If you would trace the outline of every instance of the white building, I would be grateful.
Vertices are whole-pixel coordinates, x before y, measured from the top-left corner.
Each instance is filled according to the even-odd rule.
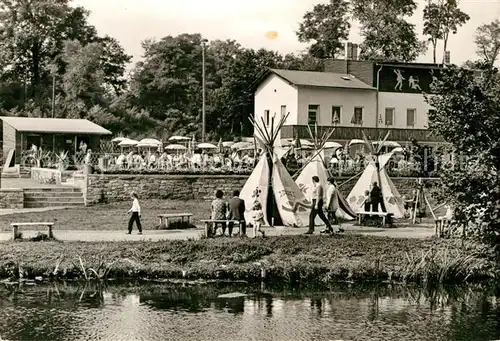
[[[374,127],[376,119],[376,89],[351,75],[345,74],[270,69],[259,81],[254,97],[255,101],[255,117],[258,123],[271,127],[273,116],[276,122],[283,116],[289,113],[282,132],[282,138],[288,138],[295,137],[291,130],[299,129],[302,136],[308,138],[307,125],[317,125],[321,127]]]
[[[362,131],[372,138],[377,139],[391,130],[390,140],[404,143],[414,140],[430,145],[436,144],[440,140],[427,132],[428,112],[432,109],[425,100],[423,92],[430,92],[430,85],[440,71],[440,67],[433,64],[378,63],[367,61],[343,60],[327,60],[325,64],[325,72],[312,72],[271,69],[257,81],[255,96],[255,116],[259,123],[263,119],[266,124],[271,124],[271,118],[276,114],[276,121],[286,113],[290,113],[282,132],[282,138],[309,137],[307,126],[317,124],[321,131],[336,126],[333,139],[342,142],[362,137]]]

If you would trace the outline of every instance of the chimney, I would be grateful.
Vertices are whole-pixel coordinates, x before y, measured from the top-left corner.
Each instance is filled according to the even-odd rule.
[[[446,65],[450,64],[450,51],[445,51],[444,60],[444,64],[448,64]]]
[[[358,44],[352,44],[352,59],[354,60],[358,60]]]
[[[345,53],[346,58],[344,59],[348,60],[351,60],[353,57],[353,47],[351,42],[347,42],[346,45],[346,55]]]

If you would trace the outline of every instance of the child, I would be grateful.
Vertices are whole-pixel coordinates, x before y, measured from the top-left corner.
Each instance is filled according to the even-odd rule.
[[[138,199],[138,196],[136,192],[131,192],[130,197],[131,195],[131,199],[133,199],[133,203],[131,209],[127,212],[128,214],[132,213],[132,214],[129,221],[128,228],[128,234],[131,234],[134,221],[136,222],[137,227],[139,231],[138,234],[141,235],[142,233],[142,228],[140,220],[141,212],[141,210]]]
[[[371,210],[372,203],[371,200],[370,193],[367,189],[364,193],[366,200],[365,198],[364,207],[364,211],[366,212],[370,212]]]
[[[253,229],[253,238],[256,238],[257,231],[261,233],[263,237],[265,237],[265,233],[261,230],[261,226],[264,221],[264,216],[260,202],[256,201],[255,201],[253,205],[252,211]]]

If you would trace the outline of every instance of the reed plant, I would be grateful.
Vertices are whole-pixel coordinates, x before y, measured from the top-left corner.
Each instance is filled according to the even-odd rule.
[[[495,277],[495,270],[493,264],[479,252],[464,252],[460,249],[447,247],[443,249],[438,249],[434,247],[426,251],[421,251],[418,253],[411,253],[405,252],[406,257],[401,272],[403,281],[408,281],[424,283],[452,283],[457,281],[466,282],[474,279],[491,278]]]

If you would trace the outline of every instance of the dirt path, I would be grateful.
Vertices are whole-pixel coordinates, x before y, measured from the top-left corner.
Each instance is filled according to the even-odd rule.
[[[145,230],[142,235],[138,235],[136,229],[132,235],[125,234],[126,230],[106,230],[102,231],[82,230],[58,230],[55,227],[54,234],[59,240],[66,241],[133,241],[148,240],[152,241],[165,240],[177,240],[198,239],[203,233],[203,229],[199,228],[190,230]],[[365,227],[358,227],[350,225],[344,225],[345,233],[397,238],[426,238],[434,236],[434,229],[429,227],[406,227],[389,229]],[[304,234],[308,228],[293,228],[277,227],[275,228],[264,228],[267,236],[292,235]],[[11,239],[11,233],[3,232],[0,235],[0,241],[5,241]],[[26,239],[36,234],[36,231],[31,231],[22,229],[23,235]],[[324,228],[321,227],[316,229],[315,234],[319,234],[319,231]],[[251,235],[253,231],[247,231],[247,234]],[[39,231],[45,231],[42,226]]]

